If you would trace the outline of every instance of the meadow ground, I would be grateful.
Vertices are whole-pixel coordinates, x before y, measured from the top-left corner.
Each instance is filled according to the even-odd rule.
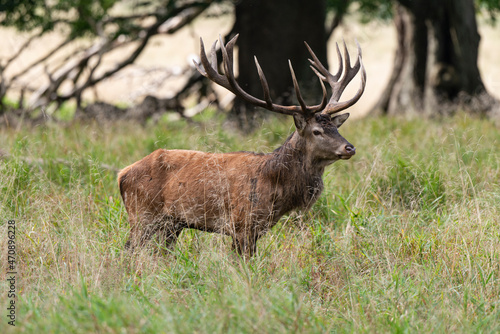
[[[432,121],[415,119],[369,118],[347,121],[340,132],[358,148],[354,159],[334,163],[324,176],[326,189],[311,211],[287,215],[258,244],[258,254],[245,264],[232,252],[229,238],[186,229],[174,250],[164,256],[147,250],[131,256],[123,247],[128,235],[127,215],[120,199],[115,173],[104,166],[124,167],[158,148],[184,148],[220,152],[239,150],[269,151],[278,146],[293,129],[290,120],[277,119],[265,122],[260,130],[248,137],[222,130],[219,117],[208,112],[197,116],[197,124],[189,125],[183,121],[166,121],[141,127],[133,123],[48,125],[17,130],[4,128],[0,133],[1,148],[9,151],[10,159],[0,161],[0,240],[1,256],[0,291],[4,297],[7,291],[7,220],[16,220],[17,317],[15,329],[7,324],[7,298],[2,298],[0,332],[125,333],[256,333],[390,332],[493,333],[500,331],[500,132],[491,122],[462,115]]]

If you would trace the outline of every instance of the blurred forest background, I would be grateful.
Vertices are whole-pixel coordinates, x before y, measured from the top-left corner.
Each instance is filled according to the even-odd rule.
[[[286,59],[292,59],[307,98],[312,101],[319,99],[320,90],[307,61],[307,51],[303,44],[306,40],[322,61],[329,61],[332,73],[337,67],[335,43],[344,40],[353,48],[355,38],[361,43],[368,76],[368,84],[365,95],[354,109],[355,116],[369,113],[435,115],[452,113],[460,109],[498,119],[499,110],[500,70],[497,59],[500,34],[495,24],[500,5],[496,0],[448,0],[439,2],[428,0],[293,0],[260,1],[190,0],[153,1],[119,0],[79,1],[56,0],[4,1],[0,3],[2,33],[5,43],[0,53],[0,113],[3,117],[2,123],[17,124],[20,118],[35,123],[72,117],[108,119],[127,118],[143,121],[171,110],[186,118],[201,111],[210,104],[229,111],[229,117],[241,129],[252,130],[260,112],[213,86],[194,69],[192,60],[199,57],[199,36],[209,45],[221,35],[226,41],[239,32],[237,64],[240,82],[254,97],[262,94],[253,60],[254,54],[258,57],[268,78],[274,99],[290,104],[292,86]],[[71,106],[69,111],[61,112],[62,105]]]

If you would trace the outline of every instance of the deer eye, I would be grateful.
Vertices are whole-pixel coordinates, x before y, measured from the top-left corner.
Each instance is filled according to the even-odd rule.
[[[314,130],[313,133],[315,136],[321,135],[321,132],[317,130]]]

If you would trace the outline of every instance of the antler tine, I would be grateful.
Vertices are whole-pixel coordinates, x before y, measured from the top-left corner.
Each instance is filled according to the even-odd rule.
[[[223,63],[226,74],[226,78],[228,74],[229,74],[234,77],[233,66],[233,51],[234,45],[236,42],[239,36],[239,34],[237,34],[224,46],[221,35],[219,35],[219,39],[223,56]],[[231,80],[228,81],[231,82]]]
[[[270,92],[268,84],[263,71],[260,65],[256,56],[254,56],[254,59],[258,73],[262,88],[263,88],[264,98],[266,102],[268,108],[272,108],[273,106],[272,100],[270,96]]]
[[[202,63],[201,57],[202,59],[204,53],[205,55],[204,46],[202,39],[200,37],[200,63],[199,63],[194,59],[193,58],[193,62],[195,66],[200,74],[206,77],[208,77],[206,72],[201,63]]]
[[[246,92],[240,87],[235,78],[233,70],[233,47],[239,35],[237,35],[232,39],[224,46],[221,39],[221,49],[223,57],[223,63],[225,74],[225,79],[229,82],[229,87],[225,87],[236,95],[250,103],[273,111],[282,112],[277,110],[274,110],[274,106],[271,101],[271,107],[269,107],[267,102],[254,97]],[[287,113],[286,111],[281,113]]]
[[[331,97],[330,102],[337,102],[340,98],[341,95],[349,83],[352,79],[357,73],[359,69],[360,65],[359,60],[359,54],[355,65],[351,68],[350,60],[350,56],[345,41],[343,41],[344,47],[344,62],[345,72],[343,77],[338,83],[336,88],[333,93]]]
[[[310,54],[313,59],[308,61],[313,65],[311,67],[319,77],[318,73],[321,74],[320,78],[324,81],[329,82],[330,86],[334,86],[336,82],[337,82],[341,75],[343,70],[343,66],[341,54],[337,43],[336,45],[337,53],[339,61],[338,70],[336,74],[332,74],[325,68],[308,44],[304,42]]]
[[[312,107],[311,108],[311,112],[315,113],[321,111],[326,107],[327,103],[327,91],[325,86],[323,82],[323,79],[322,81],[320,77],[319,80],[322,90],[322,101],[319,105]]]
[[[322,110],[326,107],[327,103],[327,93],[326,88],[323,81],[327,81],[331,85],[337,80],[341,73],[342,69],[342,64],[343,63],[339,62],[339,69],[337,73],[333,75],[324,67],[308,44],[304,41],[306,47],[314,60],[308,59],[311,64],[311,68],[318,77],[322,88],[323,97],[322,98],[322,102],[318,105],[310,108],[311,112],[315,113]],[[337,44],[337,52],[340,56],[340,52]]]
[[[222,75],[218,73],[217,68],[217,62],[215,58],[215,63],[213,66],[209,61],[205,51],[203,40],[200,37],[200,60],[201,64],[193,61],[198,71],[204,76],[208,78],[223,87],[229,89],[231,87],[228,80]],[[212,59],[213,62],[213,56]]]
[[[362,94],[363,94],[366,83],[366,73],[362,61],[361,47],[357,41],[358,54],[356,62],[351,68],[350,55],[344,40],[344,56],[343,58],[337,43],[336,46],[339,62],[339,69],[335,75],[333,75],[327,71],[325,67],[322,65],[309,47],[308,48],[314,60],[314,61],[309,60],[325,78],[332,88],[332,95],[328,103],[322,112],[326,114],[331,114],[339,112],[351,106],[358,101]],[[354,97],[347,101],[339,103],[339,99],[347,86],[356,75],[361,68],[361,85],[358,91]],[[344,72],[342,78],[340,79],[342,72]]]
[[[358,58],[356,64],[352,69],[354,69],[358,64],[358,67],[351,76],[351,78],[347,80],[346,86],[352,78],[356,75],[359,70],[361,70],[361,83],[359,88],[357,92],[354,97],[349,100],[340,103],[336,102],[335,104],[329,103],[329,105],[332,104],[330,108],[328,106],[325,109],[324,113],[333,114],[341,111],[355,104],[359,100],[363,93],[366,85],[366,72],[362,60],[361,49],[359,44],[356,40],[358,47]]]
[[[336,49],[338,60],[338,70],[337,72],[333,77],[336,82],[340,77],[343,71],[343,68],[342,57],[340,49],[338,45],[338,43],[336,43]]]
[[[318,77],[322,90],[322,102],[318,105],[309,108],[312,113],[315,113],[322,110],[326,107],[327,103],[327,93],[326,88],[323,81],[326,81],[326,79],[315,67],[311,66],[310,67]]]
[[[301,95],[300,90],[291,61],[289,59],[288,61],[290,70],[295,91],[296,96],[299,103],[303,111],[309,113],[308,107],[306,105]]]
[[[218,73],[217,55],[217,53],[216,46],[218,41],[216,39],[212,45],[210,55],[210,63],[211,67],[215,69]]]
[[[362,50],[360,45],[357,39],[355,39],[356,44],[357,46],[358,52],[358,56],[362,58]]]

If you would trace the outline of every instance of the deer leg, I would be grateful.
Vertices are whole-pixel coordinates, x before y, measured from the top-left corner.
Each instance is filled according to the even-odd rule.
[[[133,251],[136,248],[145,246],[157,232],[161,230],[162,227],[161,220],[155,217],[150,214],[141,215],[138,220],[135,216],[129,218],[131,227],[129,240],[126,242],[125,247]]]
[[[233,236],[233,242],[232,247],[239,255],[244,257],[245,259],[249,259],[253,256],[256,251],[257,239],[258,239],[255,235],[251,234],[241,234]]]
[[[233,240],[232,247],[233,251],[235,251],[240,255],[242,255],[242,248],[240,243],[236,236],[233,236]]]
[[[177,240],[179,235],[186,226],[184,222],[176,220],[170,217],[167,217],[158,234],[159,238],[158,242],[163,242],[167,249],[173,249]]]
[[[136,215],[129,213],[129,218],[130,230],[129,237],[125,244],[125,248],[133,251],[136,245],[135,244],[134,239],[135,241],[135,236],[138,232],[137,230],[138,228]]]
[[[182,231],[182,229],[180,229],[167,236],[164,241],[165,245],[165,247],[169,249],[173,249],[177,240],[179,236]]]

